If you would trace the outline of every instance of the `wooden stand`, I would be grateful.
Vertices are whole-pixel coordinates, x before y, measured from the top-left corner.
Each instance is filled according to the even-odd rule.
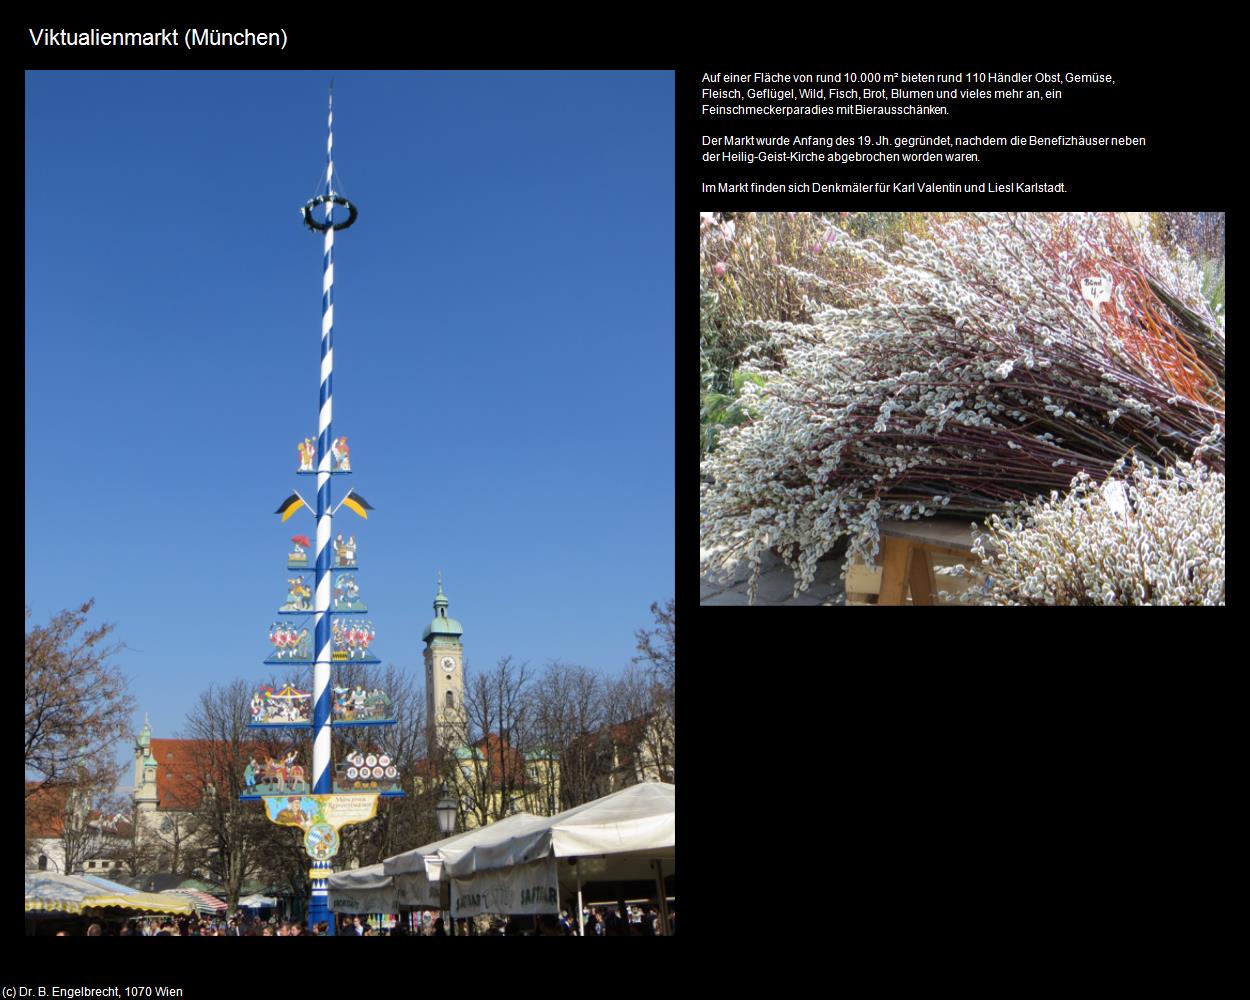
[[[873,603],[869,598],[875,593],[877,605],[903,605],[910,591],[912,605],[933,605],[937,591],[931,560],[933,554],[949,555],[971,564],[977,561],[971,550],[972,532],[966,519],[934,517],[917,521],[881,521],[882,561],[879,567],[852,566],[848,570],[846,581],[847,605],[863,605]]]

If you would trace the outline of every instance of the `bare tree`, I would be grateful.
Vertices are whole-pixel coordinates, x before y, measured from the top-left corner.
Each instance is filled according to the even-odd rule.
[[[110,753],[116,741],[126,739],[134,700],[126,693],[126,678],[109,660],[122,646],[104,644],[115,626],[106,623],[81,633],[95,600],[89,600],[78,608],[59,611],[47,625],[28,628],[25,640],[25,763],[28,779],[26,786],[27,798],[42,788],[73,787],[90,796],[111,785],[115,776]]]
[[[207,849],[199,835],[202,828],[202,821],[197,812],[170,811],[158,812],[152,821],[153,825],[142,834],[149,848],[148,855],[156,871],[166,873],[189,875],[191,870],[204,856]]]
[[[674,693],[675,689],[675,616],[674,599],[670,598],[662,608],[658,602],[653,603],[650,608],[657,627],[652,631],[640,629],[636,633],[638,656],[631,661],[645,668],[654,687],[654,693],[675,725]]]
[[[430,790],[416,781],[427,755],[426,713],[423,692],[418,688],[413,673],[388,664],[385,670],[356,666],[338,674],[335,682],[346,685],[359,683],[367,689],[379,688],[387,693],[391,700],[395,722],[392,726],[343,729],[335,734],[333,752],[335,761],[340,761],[352,750],[385,754],[398,769],[404,794],[403,798],[384,798],[379,802],[378,815],[372,821],[343,828],[340,854],[347,863],[372,864],[410,847],[437,839],[438,833],[433,813],[433,803],[425,801]]]
[[[611,739],[612,769],[612,783],[615,789],[643,781],[675,782],[675,754],[673,724],[666,708],[666,696],[657,687],[650,671],[635,667],[608,684],[605,701]]]
[[[639,745],[641,772],[646,780],[675,781],[675,614],[674,599],[670,598],[663,607],[657,602],[650,607],[656,623],[654,631],[639,630],[636,634],[639,655],[632,661],[644,669],[648,687],[649,705],[644,713],[647,721],[643,728]]]
[[[526,811],[549,815],[594,799],[606,793],[601,776],[600,745],[599,735],[605,723],[603,684],[598,676],[584,667],[552,661],[534,686],[533,701],[534,734],[537,753],[530,767],[539,772],[535,794],[527,797]]]
[[[157,840],[155,833],[142,823],[137,803],[128,797],[119,797],[112,807],[113,815],[125,817],[102,856],[132,877],[156,870],[158,861]]]
[[[88,860],[99,858],[108,853],[113,835],[111,808],[117,804],[111,786],[93,778],[74,785],[69,789],[65,802],[62,839],[65,873],[72,873],[81,869]]]
[[[528,780],[524,757],[532,747],[528,668],[526,664],[515,665],[509,655],[499,660],[494,671],[470,674],[466,668],[465,711],[470,745],[457,763],[459,771],[458,785],[468,793],[461,800],[462,813],[472,814],[473,825],[485,825],[502,818],[517,807],[517,800],[524,797]]]
[[[257,740],[246,727],[250,717],[251,690],[246,682],[238,679],[223,687],[210,686],[187,718],[185,737],[198,741],[190,763],[201,790],[198,803],[190,804],[189,817],[195,820],[204,851],[203,867],[226,891],[230,908],[236,907],[243,883],[261,869],[260,844],[266,837],[268,822],[254,802],[240,802],[245,768],[256,751]],[[288,837],[296,836],[288,830]]]

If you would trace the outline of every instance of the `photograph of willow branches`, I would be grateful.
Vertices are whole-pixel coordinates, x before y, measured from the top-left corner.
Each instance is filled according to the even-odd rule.
[[[792,213],[702,213],[701,280],[701,575],[709,580],[746,572],[749,599],[754,602],[762,557],[775,553],[793,573],[795,598],[811,586],[819,563],[839,554],[848,603],[1034,605],[1225,605],[1225,213]]]

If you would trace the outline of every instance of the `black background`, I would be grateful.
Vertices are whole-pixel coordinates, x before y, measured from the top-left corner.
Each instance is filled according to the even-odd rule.
[[[436,27],[416,12],[390,22],[340,16],[331,27],[265,15],[233,22],[179,13],[154,22],[291,30],[289,49],[179,52],[31,48],[24,23],[15,26],[16,69],[61,68],[675,69],[676,596],[683,609],[681,636],[681,934],[699,956],[732,960],[779,948],[821,961],[825,985],[860,978],[865,970],[900,977],[985,973],[1009,955],[1032,983],[1072,959],[1115,955],[1141,966],[1175,953],[1209,915],[1204,894],[1229,886],[1222,839],[1241,781],[1226,780],[1234,736],[1223,626],[1189,621],[972,621],[965,615],[904,627],[853,616],[700,609],[696,578],[698,454],[694,447],[697,212],[774,210],[1226,210],[1240,129],[1228,29],[1209,12],[1184,28],[1162,22],[1191,17],[1183,8],[1133,29],[1128,15],[1095,27],[1083,12],[934,9],[925,14],[882,7],[867,26],[845,24],[836,10],[754,9],[740,20],[703,8],[698,32],[678,37],[667,22],[605,10],[603,26],[533,10],[495,22]],[[843,70],[1111,72],[1115,88],[1059,86],[1072,96],[1030,109],[979,102],[944,118],[804,116],[771,124],[785,133],[1143,134],[1150,145],[1131,149],[981,149],[1002,178],[1064,180],[1070,195],[952,196],[701,195],[698,184],[727,173],[700,163],[702,134],[722,135],[743,120],[699,117],[702,72],[826,72]],[[473,944],[423,945],[379,946],[368,956],[336,943],[238,944],[102,943],[110,954],[84,959],[73,942],[26,939],[4,982],[177,983],[192,997],[323,989],[336,982],[353,996],[416,989],[495,991],[586,987],[581,972],[611,973],[608,989],[674,988],[667,959],[653,969],[603,950],[634,945],[558,945],[535,961],[463,965]],[[127,29],[104,14],[87,20],[30,17],[30,26]],[[802,164],[800,174],[870,178],[874,167]],[[972,170],[921,164],[925,179],[970,179]],[[784,171],[734,165],[729,173],[756,181]],[[11,73],[12,108],[21,115],[21,77]],[[731,953],[718,948],[742,938],[754,947]],[[652,945],[673,956],[676,941]]]

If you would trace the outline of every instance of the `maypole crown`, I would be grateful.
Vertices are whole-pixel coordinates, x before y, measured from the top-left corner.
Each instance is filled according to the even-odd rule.
[[[313,231],[324,232],[331,227],[326,223],[318,223],[313,216],[312,211],[318,205],[325,203],[331,203],[346,207],[350,214],[346,221],[334,223],[332,228],[336,232],[350,227],[356,220],[358,212],[356,207],[348,200],[340,195],[320,195],[308,201],[300,210],[305,225]]]

